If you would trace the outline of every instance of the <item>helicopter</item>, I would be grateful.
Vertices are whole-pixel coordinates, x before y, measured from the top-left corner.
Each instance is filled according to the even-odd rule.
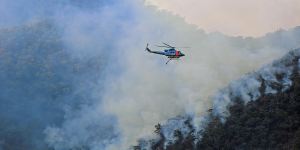
[[[167,65],[169,61],[175,59],[180,59],[178,58],[182,57],[186,55],[184,54],[180,51],[175,49],[176,48],[190,48],[188,47],[175,47],[170,45],[163,42],[161,42],[165,45],[159,46],[156,47],[161,47],[168,48],[168,49],[163,50],[165,51],[153,51],[148,48],[149,45],[148,42],[145,50],[149,52],[150,53],[152,53],[166,56],[170,59],[166,62]]]

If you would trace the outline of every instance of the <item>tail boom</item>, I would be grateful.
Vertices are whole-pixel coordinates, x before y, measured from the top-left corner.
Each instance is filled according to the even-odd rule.
[[[162,55],[166,55],[165,54],[164,52],[157,51],[153,51],[150,49],[148,47],[149,44],[147,43],[146,49],[144,49],[150,53],[153,53]]]

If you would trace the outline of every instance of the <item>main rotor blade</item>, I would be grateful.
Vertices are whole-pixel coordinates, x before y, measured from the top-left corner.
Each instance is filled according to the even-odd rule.
[[[190,47],[175,47],[178,48],[192,48]]]
[[[166,46],[154,45],[158,47],[173,48],[192,48],[190,47],[172,47]]]
[[[176,48],[174,47],[163,42],[162,41],[163,44],[171,48]]]
[[[164,46],[154,45],[158,47],[171,48],[168,46]]]

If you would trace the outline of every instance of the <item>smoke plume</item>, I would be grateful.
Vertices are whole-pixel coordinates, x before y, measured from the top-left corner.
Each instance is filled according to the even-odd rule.
[[[208,33],[192,25],[186,24],[182,18],[144,5],[143,1],[136,0],[124,1],[117,0],[109,1],[101,1],[95,0],[87,2],[79,0],[51,1],[46,2],[35,0],[26,1],[20,0],[15,1],[1,0],[1,26],[0,41],[1,72],[0,80],[2,84],[0,88],[1,115],[0,146],[6,148],[22,140],[22,146],[31,149],[40,149],[53,148],[58,150],[67,149],[124,149],[136,144],[138,139],[153,136],[153,127],[158,123],[164,122],[168,119],[180,115],[186,115],[198,117],[206,115],[206,110],[212,106],[211,96],[230,82],[272,60],[283,55],[287,50],[298,47],[300,39],[299,28],[273,33],[260,38],[231,37],[218,33]],[[187,55],[180,60],[171,62],[165,66],[166,58],[150,54],[144,51],[146,43],[150,43],[150,49],[159,50],[154,45],[163,41],[176,46],[188,46],[192,48],[181,50]],[[35,124],[35,128],[30,127]]]

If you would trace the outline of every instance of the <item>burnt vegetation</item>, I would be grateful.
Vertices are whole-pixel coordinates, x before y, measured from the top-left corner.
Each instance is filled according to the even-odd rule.
[[[204,131],[202,131],[202,139],[198,141],[194,130],[192,130],[187,137],[183,138],[182,133],[176,129],[174,132],[174,137],[176,137],[176,142],[165,145],[165,139],[163,135],[160,131],[160,125],[157,125],[155,132],[161,137],[159,142],[153,143],[151,148],[154,150],[161,150],[165,149],[170,150],[189,150],[196,149],[215,150],[240,149],[244,150],[257,149],[284,149],[289,150],[300,149],[300,81],[299,58],[295,57],[292,63],[286,65],[294,68],[291,76],[290,77],[292,84],[288,90],[280,90],[284,87],[275,84],[271,86],[277,89],[275,90],[282,91],[275,94],[265,94],[265,81],[261,77],[261,85],[260,89],[261,95],[257,100],[244,103],[241,99],[237,98],[234,100],[235,104],[229,107],[230,116],[226,118],[226,122],[222,122],[221,119],[211,114],[210,121]],[[282,75],[278,74],[276,76],[279,81],[282,77]],[[136,149],[140,149],[140,147],[135,147]]]
[[[203,134],[203,139],[196,145],[197,149],[300,149],[300,76],[298,66],[297,66],[299,58],[295,58],[292,65],[295,66],[291,77],[292,85],[287,91],[274,94],[264,94],[257,100],[244,104],[241,100],[237,99],[236,104],[230,107],[229,110],[231,115],[227,119],[226,123],[222,123],[218,118],[214,118],[212,122],[211,121]],[[264,80],[261,87],[261,93],[264,93]],[[279,79],[281,75],[277,75]]]

